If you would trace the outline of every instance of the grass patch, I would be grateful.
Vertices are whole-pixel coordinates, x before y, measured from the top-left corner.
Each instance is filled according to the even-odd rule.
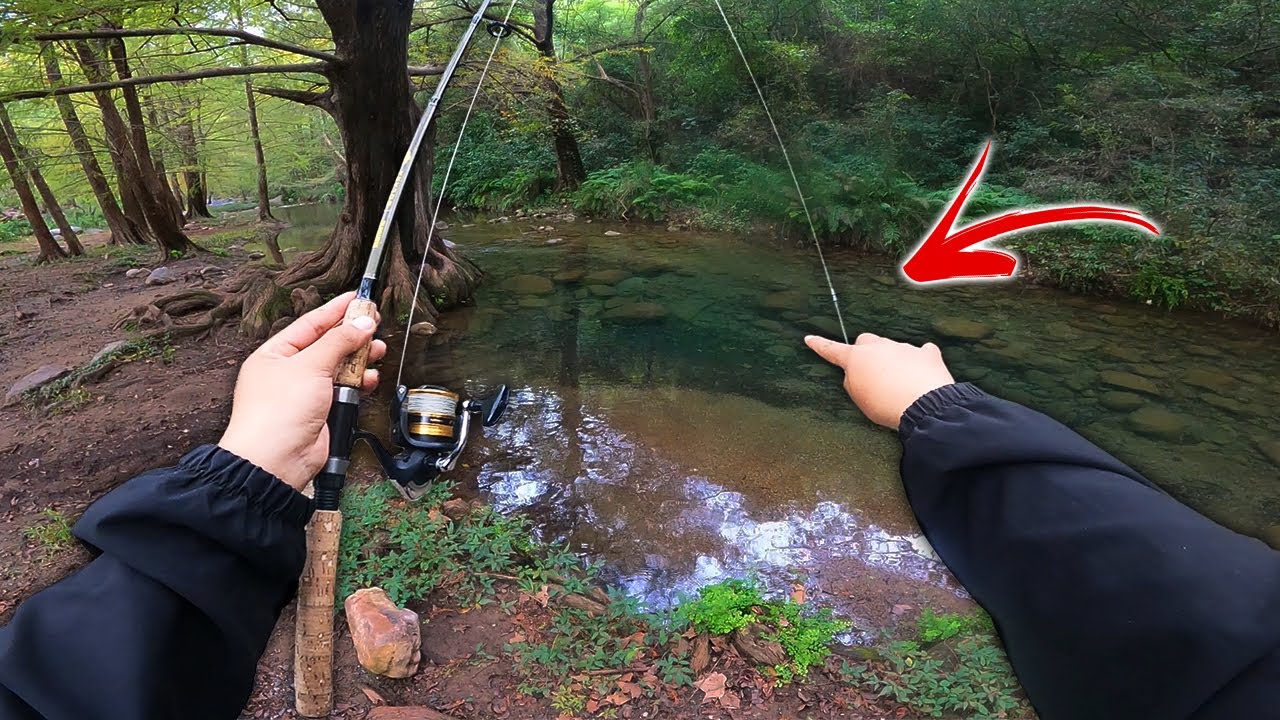
[[[967,615],[943,613],[939,615],[929,608],[924,608],[918,620],[917,625],[920,641],[926,644],[933,644],[947,640],[960,635],[984,634],[995,635],[994,623],[982,609]]]
[[[24,538],[40,547],[47,557],[68,546],[74,541],[72,530],[72,523],[59,511],[52,508],[46,508],[40,512],[40,519],[35,524],[23,529]]]
[[[156,248],[151,245],[142,245],[131,244],[127,245],[106,245],[90,248],[87,254],[91,256],[96,255],[102,258],[106,267],[112,270],[125,270],[143,267],[148,267],[159,257]]]

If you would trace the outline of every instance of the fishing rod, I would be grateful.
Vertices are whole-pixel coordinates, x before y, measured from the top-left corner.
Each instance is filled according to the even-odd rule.
[[[442,388],[427,386],[411,390],[399,385],[392,406],[392,440],[406,450],[398,456],[388,451],[374,435],[358,429],[360,392],[371,349],[366,346],[345,359],[337,368],[331,407],[327,422],[330,436],[329,459],[314,480],[315,513],[307,529],[307,557],[299,583],[295,646],[295,707],[302,717],[327,717],[332,709],[333,626],[338,552],[342,523],[340,504],[355,439],[363,439],[371,445],[388,476],[408,499],[416,499],[439,474],[453,469],[475,424],[491,425],[497,422],[506,407],[507,393],[505,386],[486,401],[466,400]],[[348,306],[343,323],[359,317],[378,317],[373,294],[380,273],[384,251],[424,139],[445,92],[493,0],[482,0],[442,73],[413,134],[385,205],[355,299]],[[503,22],[490,22],[488,32],[496,39],[473,96],[469,116],[501,39],[510,34],[509,18],[514,7],[513,1]],[[421,260],[424,265],[432,242],[430,233]],[[433,229],[440,206],[438,202],[431,220]],[[400,233],[409,233],[408,223],[400,223]],[[454,151],[455,159],[463,136],[460,132]],[[414,305],[419,288],[415,286]]]

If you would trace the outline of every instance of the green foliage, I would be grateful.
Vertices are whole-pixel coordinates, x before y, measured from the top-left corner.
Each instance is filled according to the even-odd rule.
[[[667,170],[644,161],[638,161],[591,173],[572,199],[579,210],[601,216],[657,221],[665,219],[678,211],[693,209],[700,199],[710,196],[713,192],[711,182]]]
[[[755,619],[755,608],[766,604],[755,581],[731,579],[699,589],[697,597],[681,602],[674,617],[680,622],[691,626],[697,631],[721,636],[742,628]]]
[[[850,623],[833,619],[830,609],[825,608],[814,612],[802,605],[788,601],[781,604],[775,603],[770,606],[767,614],[768,622],[774,629],[774,637],[783,647],[791,661],[789,665],[775,667],[780,685],[788,683],[797,677],[806,677],[810,668],[820,665],[831,653],[830,647],[836,636],[850,628]]]
[[[24,218],[11,219],[13,220],[0,221],[0,243],[14,242],[30,236],[33,231],[29,222]]]
[[[842,671],[851,681],[882,697],[887,697],[929,717],[959,716],[969,718],[994,718],[1029,717],[1031,713],[1023,700],[1020,687],[1004,654],[990,637],[974,636],[958,640],[948,653],[933,653],[923,650],[914,642],[893,642],[881,650],[879,660],[857,665],[845,663]]]
[[[527,522],[519,517],[506,517],[487,507],[474,511],[465,521],[455,522],[435,509],[452,495],[449,483],[434,484],[426,496],[412,503],[402,500],[389,482],[350,487],[343,495],[342,549],[339,556],[338,593],[341,600],[363,586],[381,586],[398,605],[425,598],[446,583],[461,605],[479,605],[493,602],[495,574],[516,575],[531,582],[546,582],[549,577],[580,576],[576,557],[565,551],[536,552]]]
[[[633,604],[615,601],[609,604],[605,613],[595,616],[577,608],[563,607],[556,610],[543,642],[520,641],[508,644],[505,649],[514,655],[517,668],[526,679],[526,693],[536,695],[543,695],[550,683],[575,674],[626,667],[636,660],[646,647],[645,643],[636,641],[636,633],[647,636],[650,628],[645,618],[639,614]],[[549,602],[556,604],[554,593]]]
[[[927,644],[934,644],[964,634],[986,633],[994,634],[994,626],[989,615],[979,610],[972,614],[965,615],[948,613],[938,614],[929,608],[924,608],[917,622],[920,641]]]
[[[688,655],[681,656],[673,652],[658,659],[655,663],[655,668],[659,676],[664,682],[677,687],[692,687],[694,679]]]
[[[23,529],[23,536],[29,541],[38,544],[47,557],[48,556],[68,546],[74,541],[71,522],[59,511],[52,508],[45,508],[40,513],[40,519],[38,523]]]

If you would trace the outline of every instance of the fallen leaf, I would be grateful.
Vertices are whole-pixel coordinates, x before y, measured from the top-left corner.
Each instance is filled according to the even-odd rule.
[[[363,685],[359,687],[363,693],[374,706],[387,705],[385,698],[372,688]]]
[[[723,674],[718,672],[714,672],[707,675],[694,684],[696,688],[703,691],[705,696],[703,701],[721,698],[725,693],[727,677]]]
[[[643,693],[643,688],[637,683],[625,681],[621,681],[617,683],[619,690],[623,691],[632,698],[639,698]]]
[[[517,632],[510,636],[508,640],[509,643],[521,643],[526,641],[526,636],[521,632],[517,631]]]
[[[806,591],[804,585],[801,583],[795,583],[792,585],[791,600],[798,604],[806,604]]]
[[[629,702],[632,698],[627,694],[619,690],[612,693],[605,698],[605,701],[616,706],[620,706]]]
[[[585,709],[588,714],[593,714],[597,712],[600,706],[600,702],[593,698],[587,701],[585,705]]]
[[[544,608],[548,606],[549,602],[549,586],[545,584],[533,598]]]
[[[729,709],[731,710],[740,708],[741,704],[739,696],[735,693],[731,692],[726,692],[719,700],[722,708]]]

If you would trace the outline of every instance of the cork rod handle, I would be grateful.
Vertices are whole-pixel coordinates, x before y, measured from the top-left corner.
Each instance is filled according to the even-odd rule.
[[[334,637],[334,613],[337,560],[342,519],[338,511],[316,511],[307,529],[308,552],[300,582],[297,612],[295,646],[295,680],[296,708],[299,715],[310,718],[327,717],[331,712],[333,704],[332,675]]]
[[[364,374],[369,361],[370,345],[366,345],[359,350],[349,356],[338,366],[335,378],[335,384],[346,387],[358,389],[362,386]],[[344,319],[344,323],[349,322],[357,317],[365,316],[377,318],[377,306],[372,300],[354,299],[348,307]]]

